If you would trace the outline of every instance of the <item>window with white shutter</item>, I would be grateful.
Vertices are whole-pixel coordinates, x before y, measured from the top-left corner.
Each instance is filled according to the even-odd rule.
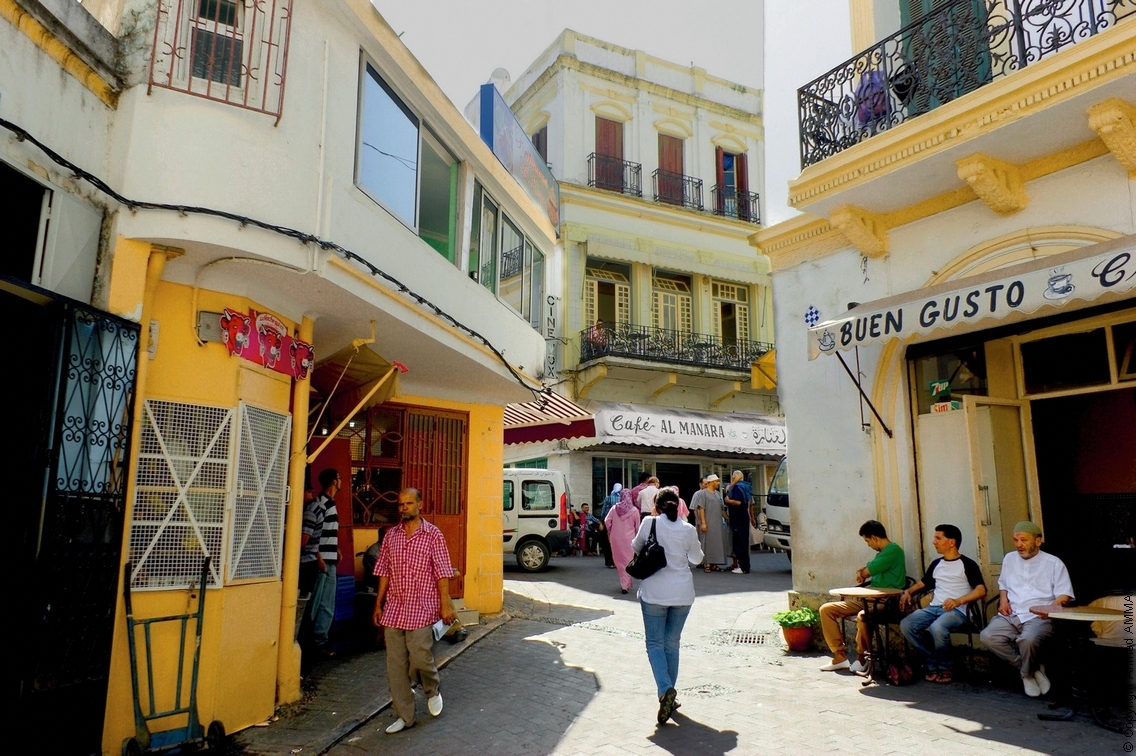
[[[724,345],[735,345],[749,340],[749,327],[748,286],[714,281],[711,290],[713,300],[711,310],[714,335],[718,337]]]
[[[163,589],[188,587],[199,579],[203,558],[212,556],[208,585],[215,588],[222,583],[225,512],[230,490],[232,425],[236,409],[148,399],[143,402],[143,416],[135,483],[129,543],[130,577],[132,589]]]
[[[592,327],[598,319],[603,319],[607,327],[630,324],[630,288],[629,278],[624,272],[597,267],[587,267],[584,285],[585,315],[585,326]]]
[[[654,327],[688,334],[692,333],[692,303],[690,277],[657,272],[653,278],[654,295],[652,303],[652,323]]]
[[[230,581],[280,577],[285,508],[287,501],[288,452],[292,417],[241,403],[238,409],[238,425],[235,478],[228,552],[228,577]]]

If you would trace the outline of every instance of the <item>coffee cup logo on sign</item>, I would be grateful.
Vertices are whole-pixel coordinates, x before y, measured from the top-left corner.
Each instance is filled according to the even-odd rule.
[[[1064,272],[1064,268],[1057,268],[1052,270],[1048,282],[1048,288],[1043,292],[1043,296],[1049,300],[1056,300],[1063,299],[1071,295],[1075,291],[1075,287],[1072,281],[1072,274]]]

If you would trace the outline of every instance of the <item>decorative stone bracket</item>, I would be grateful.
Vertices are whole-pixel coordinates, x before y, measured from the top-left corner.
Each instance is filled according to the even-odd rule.
[[[830,224],[841,232],[847,240],[865,256],[871,258],[885,256],[889,250],[889,241],[886,225],[881,216],[863,208],[848,205],[844,205],[832,210],[830,217]]]
[[[1023,209],[1029,204],[1029,198],[1026,194],[1019,167],[980,153],[976,153],[956,162],[959,178],[967,182],[979,197],[995,212],[1001,215],[1008,215]]]
[[[1119,98],[1110,98],[1088,109],[1089,125],[1099,136],[1118,161],[1128,172],[1130,178],[1136,177],[1136,107]]]

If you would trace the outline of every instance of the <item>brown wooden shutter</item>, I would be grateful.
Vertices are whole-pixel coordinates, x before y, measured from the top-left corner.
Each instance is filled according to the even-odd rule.
[[[596,154],[603,156],[623,160],[623,123],[596,116]]]
[[[746,153],[739,153],[735,159],[735,173],[737,189],[737,205],[739,218],[743,220],[751,220],[756,212],[756,208],[751,206],[751,201],[748,188],[748,159]]]
[[[659,160],[659,168],[663,171],[674,174],[682,175],[684,171],[683,148],[683,140],[666,134],[659,134],[658,138]]]

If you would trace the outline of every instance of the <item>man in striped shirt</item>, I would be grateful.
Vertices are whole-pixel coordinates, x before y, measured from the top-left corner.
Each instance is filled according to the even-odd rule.
[[[419,682],[427,698],[428,712],[435,717],[442,712],[442,698],[439,691],[439,676],[432,653],[433,636],[432,625],[440,620],[449,625],[455,620],[455,614],[449,595],[449,582],[453,572],[444,537],[439,529],[420,517],[421,495],[417,489],[405,488],[398,494],[400,524],[387,530],[374,571],[380,580],[373,618],[374,626],[384,628],[388,682],[397,719],[385,731],[389,735],[415,725],[415,700],[411,685],[415,681]]]
[[[338,520],[335,498],[341,487],[340,476],[335,468],[327,468],[318,475],[322,493],[305,508],[301,540],[302,562],[306,556],[310,560],[313,554],[318,570],[307,608],[311,629],[311,640],[317,652],[332,657],[334,653],[330,648],[328,635],[334,618],[337,582],[336,569],[339,558],[338,541]]]

